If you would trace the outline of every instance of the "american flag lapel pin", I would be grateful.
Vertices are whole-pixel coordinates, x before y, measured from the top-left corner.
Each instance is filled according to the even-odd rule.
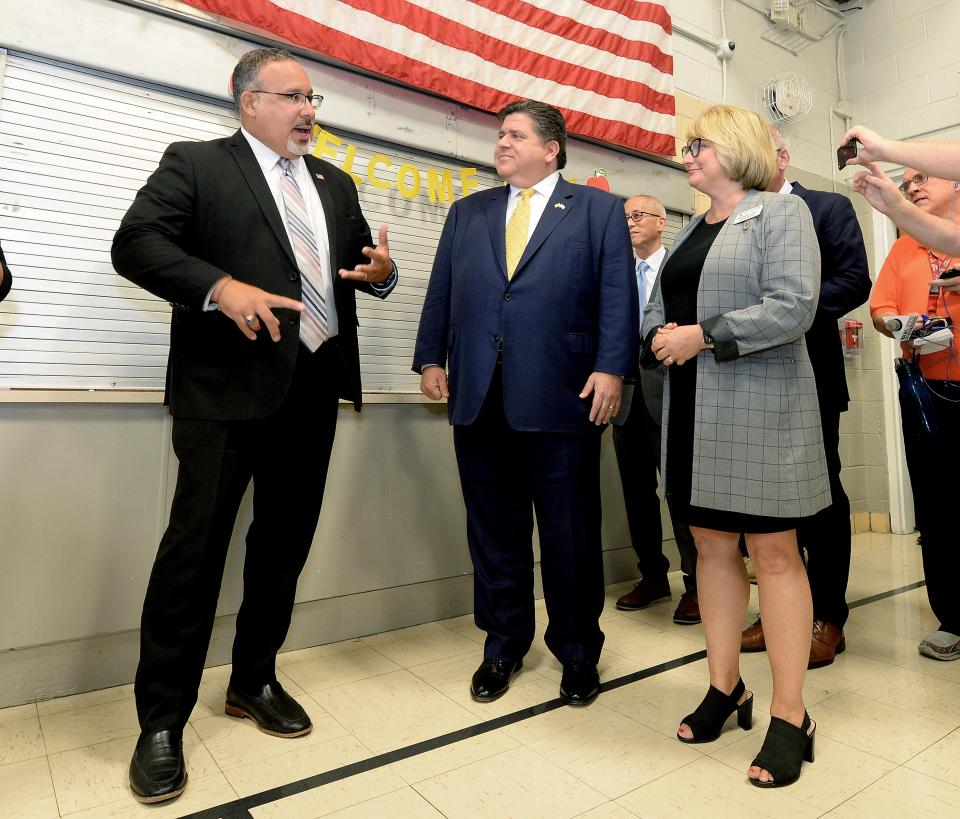
[[[565,209],[565,205],[562,202],[558,202],[554,204],[554,208],[558,208],[562,210]]]

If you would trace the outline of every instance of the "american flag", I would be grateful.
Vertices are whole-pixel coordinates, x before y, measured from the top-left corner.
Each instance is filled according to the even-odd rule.
[[[185,0],[192,6],[260,29],[303,48],[370,72],[493,113],[514,99],[529,98],[550,103],[563,111],[569,132],[638,151],[670,156],[674,153],[674,104],[672,75],[671,20],[664,0],[554,0],[538,3],[509,0]]]

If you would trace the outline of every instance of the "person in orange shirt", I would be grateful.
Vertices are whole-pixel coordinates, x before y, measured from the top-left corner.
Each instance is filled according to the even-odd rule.
[[[921,641],[918,648],[921,654],[940,660],[960,659],[960,597],[956,594],[955,579],[960,571],[960,557],[951,515],[945,513],[930,494],[930,477],[937,472],[936,465],[941,463],[948,469],[960,461],[960,437],[956,433],[960,419],[960,276],[940,278],[960,265],[960,260],[927,248],[907,234],[896,240],[880,271],[870,298],[870,313],[877,331],[892,337],[883,317],[916,314],[946,318],[952,320],[953,341],[939,350],[915,356],[931,395],[936,432],[928,437],[917,437],[904,424],[904,439],[907,464],[914,490],[915,508],[929,601],[941,628]],[[923,212],[955,222],[960,221],[960,183],[927,176],[905,167],[901,191]],[[904,358],[911,359],[920,349],[909,341],[901,343]]]

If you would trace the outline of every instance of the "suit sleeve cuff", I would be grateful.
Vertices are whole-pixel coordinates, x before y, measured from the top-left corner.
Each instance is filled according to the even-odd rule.
[[[376,283],[370,283],[370,287],[373,291],[374,295],[379,298],[385,298],[394,288],[398,281],[398,270],[395,262],[391,258],[392,269],[390,274],[387,279],[382,282]]]
[[[712,337],[714,346],[712,351],[716,361],[729,361],[739,357],[739,349],[731,328],[724,315],[719,314],[702,321],[700,325],[705,335]]]

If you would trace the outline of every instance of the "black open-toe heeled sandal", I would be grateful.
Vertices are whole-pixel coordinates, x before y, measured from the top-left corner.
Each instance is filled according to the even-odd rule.
[[[681,742],[689,744],[712,742],[718,738],[727,719],[736,711],[738,725],[745,730],[752,729],[752,717],[753,695],[751,691],[742,704],[738,705],[738,701],[745,691],[744,682],[740,679],[732,692],[728,695],[711,685],[704,699],[695,711],[684,718],[681,724],[686,724],[694,735],[690,738],[682,737],[678,730],[677,737]]]
[[[765,782],[750,777],[750,782],[755,786],[763,788],[782,787],[792,784],[799,778],[803,761],[813,763],[816,726],[805,711],[803,723],[799,728],[780,718],[772,717],[764,742],[758,755],[753,761],[751,765],[767,770],[773,779]]]

